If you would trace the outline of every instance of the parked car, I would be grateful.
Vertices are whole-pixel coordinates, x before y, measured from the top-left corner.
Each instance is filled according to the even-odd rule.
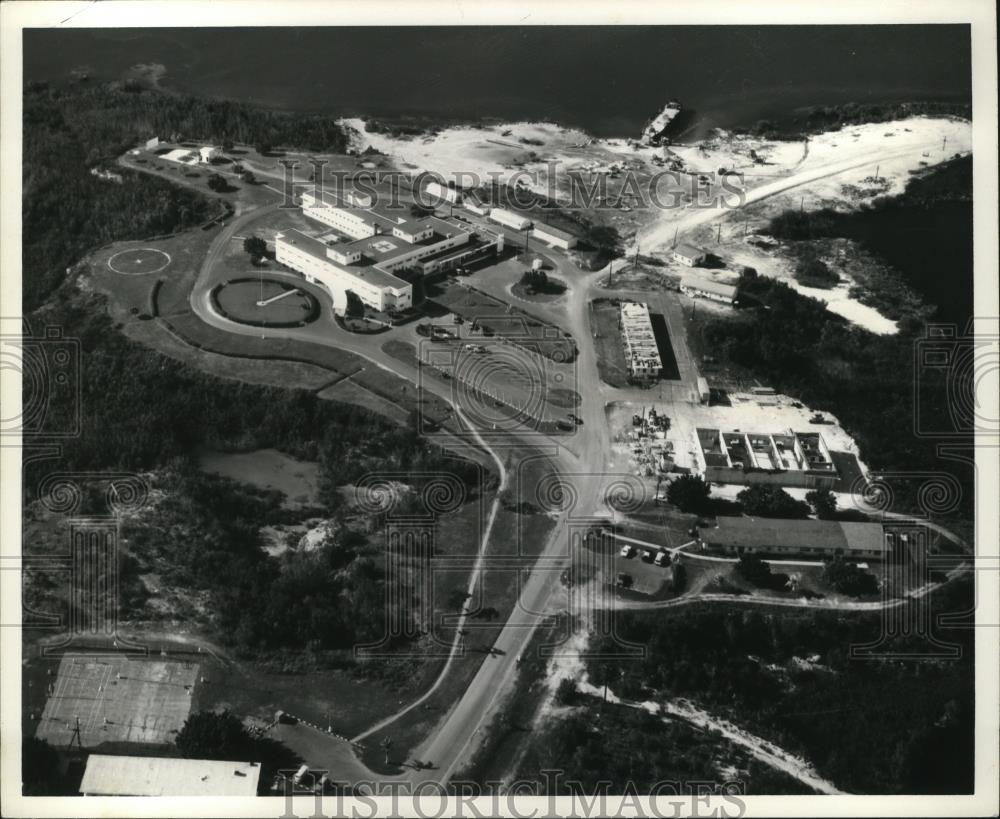
[[[634,547],[628,544],[626,544],[621,547],[620,551],[620,555],[626,558],[630,558],[634,555],[635,551]]]
[[[664,551],[660,551],[656,556],[654,561],[655,565],[660,566],[668,565],[670,561],[670,556],[668,552]]]
[[[654,555],[652,551],[648,549],[643,549],[642,556],[643,560],[647,561],[651,561],[654,559]]]

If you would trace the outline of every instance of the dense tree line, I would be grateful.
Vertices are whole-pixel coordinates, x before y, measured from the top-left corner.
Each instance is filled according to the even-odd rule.
[[[974,635],[967,629],[940,630],[936,638],[961,647],[960,658],[936,663],[920,653],[928,647],[918,634],[898,635],[879,645],[885,627],[880,615],[722,609],[706,606],[681,610],[666,619],[654,613],[623,613],[618,619],[615,639],[639,643],[646,647],[644,658],[623,664],[611,685],[617,695],[637,699],[690,697],[702,706],[803,755],[841,788],[856,793],[968,793],[972,786],[974,746]],[[962,581],[936,592],[930,604],[935,612],[960,612],[971,604],[972,584]],[[602,645],[594,645],[589,666],[592,679],[598,678]],[[852,657],[852,647],[878,645],[871,660]],[[880,659],[891,654],[903,655],[914,651],[912,659]],[[610,637],[606,649],[610,653],[616,647]]]
[[[863,218],[866,213],[917,207],[923,208],[944,202],[969,202],[972,197],[972,156],[965,156],[943,163],[932,172],[910,178],[902,195],[876,197],[871,203],[863,203],[857,211],[839,211],[829,208],[810,211],[788,209],[771,219],[766,232],[777,238],[793,241],[844,236],[848,235],[851,224]]]
[[[228,140],[251,144],[261,140],[309,150],[339,152],[346,148],[346,138],[333,116],[279,112],[228,100],[212,100],[144,88],[141,84],[119,82],[96,85],[80,84],[56,88],[43,83],[29,84],[24,91],[23,219],[23,298],[26,313],[38,307],[64,277],[65,270],[91,249],[109,242],[175,232],[211,218],[217,208],[208,199],[149,175],[117,169],[125,178],[124,184],[112,184],[90,175],[89,168],[110,161],[151,136],[189,138],[221,143]]]
[[[759,120],[751,130],[755,135],[769,139],[800,139],[808,135],[839,129],[846,126],[889,121],[916,116],[941,117],[953,116],[971,120],[971,104],[967,102],[927,101],[890,103],[848,103],[830,106],[813,106],[806,108],[786,122],[776,122],[769,120]]]

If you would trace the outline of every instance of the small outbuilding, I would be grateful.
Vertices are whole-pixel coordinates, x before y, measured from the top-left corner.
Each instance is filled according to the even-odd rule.
[[[671,251],[671,257],[675,262],[690,267],[694,267],[704,263],[707,257],[707,252],[687,243],[682,243],[675,246]]]

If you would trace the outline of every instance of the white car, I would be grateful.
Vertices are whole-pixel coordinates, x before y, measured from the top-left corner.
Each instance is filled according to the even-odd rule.
[[[668,564],[670,559],[669,553],[664,551],[660,551],[656,556],[654,561],[655,565],[659,566],[663,566]]]
[[[625,544],[620,548],[620,554],[622,557],[629,558],[633,556],[635,550],[631,545]]]

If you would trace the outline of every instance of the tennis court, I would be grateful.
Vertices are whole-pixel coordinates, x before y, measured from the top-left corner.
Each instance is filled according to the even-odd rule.
[[[189,715],[193,690],[198,674],[198,664],[112,657],[89,658],[77,656],[62,659],[45,706],[36,735],[56,747],[66,747],[72,739],[77,717],[79,721],[82,746],[90,748],[105,742],[170,743]]]

